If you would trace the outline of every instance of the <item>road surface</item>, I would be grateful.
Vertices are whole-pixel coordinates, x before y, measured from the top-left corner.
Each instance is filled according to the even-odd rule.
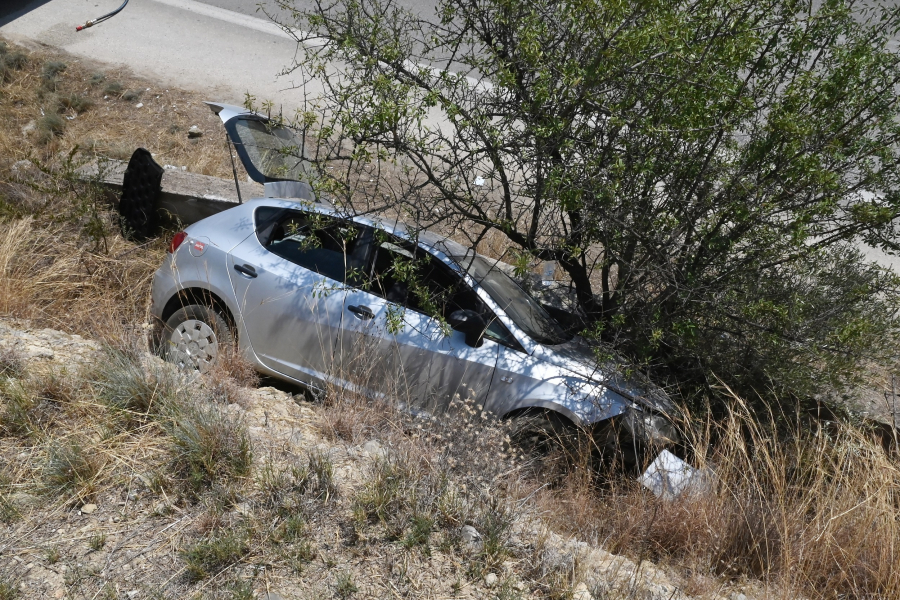
[[[207,93],[213,99],[240,104],[248,92],[260,99],[268,99],[283,107],[286,114],[302,104],[305,90],[293,89],[301,83],[296,76],[279,76],[285,66],[289,65],[297,50],[296,43],[276,26],[255,11],[255,2],[217,1],[218,4],[242,6],[240,12],[193,0],[134,0],[118,15],[92,28],[76,33],[75,26],[115,9],[121,4],[121,0],[40,0],[29,2],[10,0],[0,12],[0,34],[12,40],[36,42],[59,48],[79,57],[128,67],[137,75],[152,78],[166,84]],[[314,83],[305,88],[306,95],[316,96],[321,88]]]

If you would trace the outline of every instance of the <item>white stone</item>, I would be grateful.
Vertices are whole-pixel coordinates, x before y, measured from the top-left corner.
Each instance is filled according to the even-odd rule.
[[[383,458],[387,453],[381,444],[376,440],[370,440],[361,445],[361,453],[363,456],[375,458]]]
[[[96,511],[97,507],[95,504],[90,504],[90,503],[82,506],[80,510],[84,514],[91,514]]]
[[[573,590],[572,596],[572,600],[594,600],[587,586],[584,582],[579,582]]]
[[[488,573],[484,578],[484,582],[486,586],[490,588],[495,586],[498,580],[498,576],[493,573]]]

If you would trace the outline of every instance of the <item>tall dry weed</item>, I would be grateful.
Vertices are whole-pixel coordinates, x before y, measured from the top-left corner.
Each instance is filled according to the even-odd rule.
[[[633,479],[615,478],[598,487],[576,473],[540,499],[557,527],[638,559],[668,562],[716,579],[759,579],[774,597],[841,598],[877,598],[900,597],[900,495],[900,468],[896,455],[888,452],[870,434],[847,423],[795,421],[793,430],[785,430],[786,415],[771,414],[768,421],[760,421],[740,398],[735,397],[723,421],[699,423],[688,442],[694,464],[712,474],[710,487],[672,500],[660,500]]]

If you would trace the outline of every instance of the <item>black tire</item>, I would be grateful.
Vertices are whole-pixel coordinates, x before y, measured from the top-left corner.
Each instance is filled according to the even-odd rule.
[[[639,440],[635,439],[624,425],[621,417],[614,417],[596,425],[593,434],[594,443],[603,464],[614,469],[620,469],[627,473],[632,474],[640,473],[646,466],[652,456],[652,448],[648,448],[646,444]]]
[[[553,411],[533,409],[518,414],[509,419],[509,433],[512,443],[516,446],[546,474],[554,472],[561,474],[567,471],[569,465],[578,461],[579,454],[583,448],[584,432],[567,418]]]
[[[198,305],[188,305],[173,313],[166,322],[161,335],[158,351],[162,358],[183,368],[197,370],[204,373],[215,367],[221,360],[222,356],[234,350],[234,337],[227,319],[216,310],[210,307]]]

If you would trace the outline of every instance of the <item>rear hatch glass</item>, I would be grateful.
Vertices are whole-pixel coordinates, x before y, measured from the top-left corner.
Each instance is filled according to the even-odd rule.
[[[241,115],[228,120],[224,125],[250,178],[260,183],[279,181],[309,181],[309,164],[305,157],[305,146],[303,138],[297,131],[253,116]]]

